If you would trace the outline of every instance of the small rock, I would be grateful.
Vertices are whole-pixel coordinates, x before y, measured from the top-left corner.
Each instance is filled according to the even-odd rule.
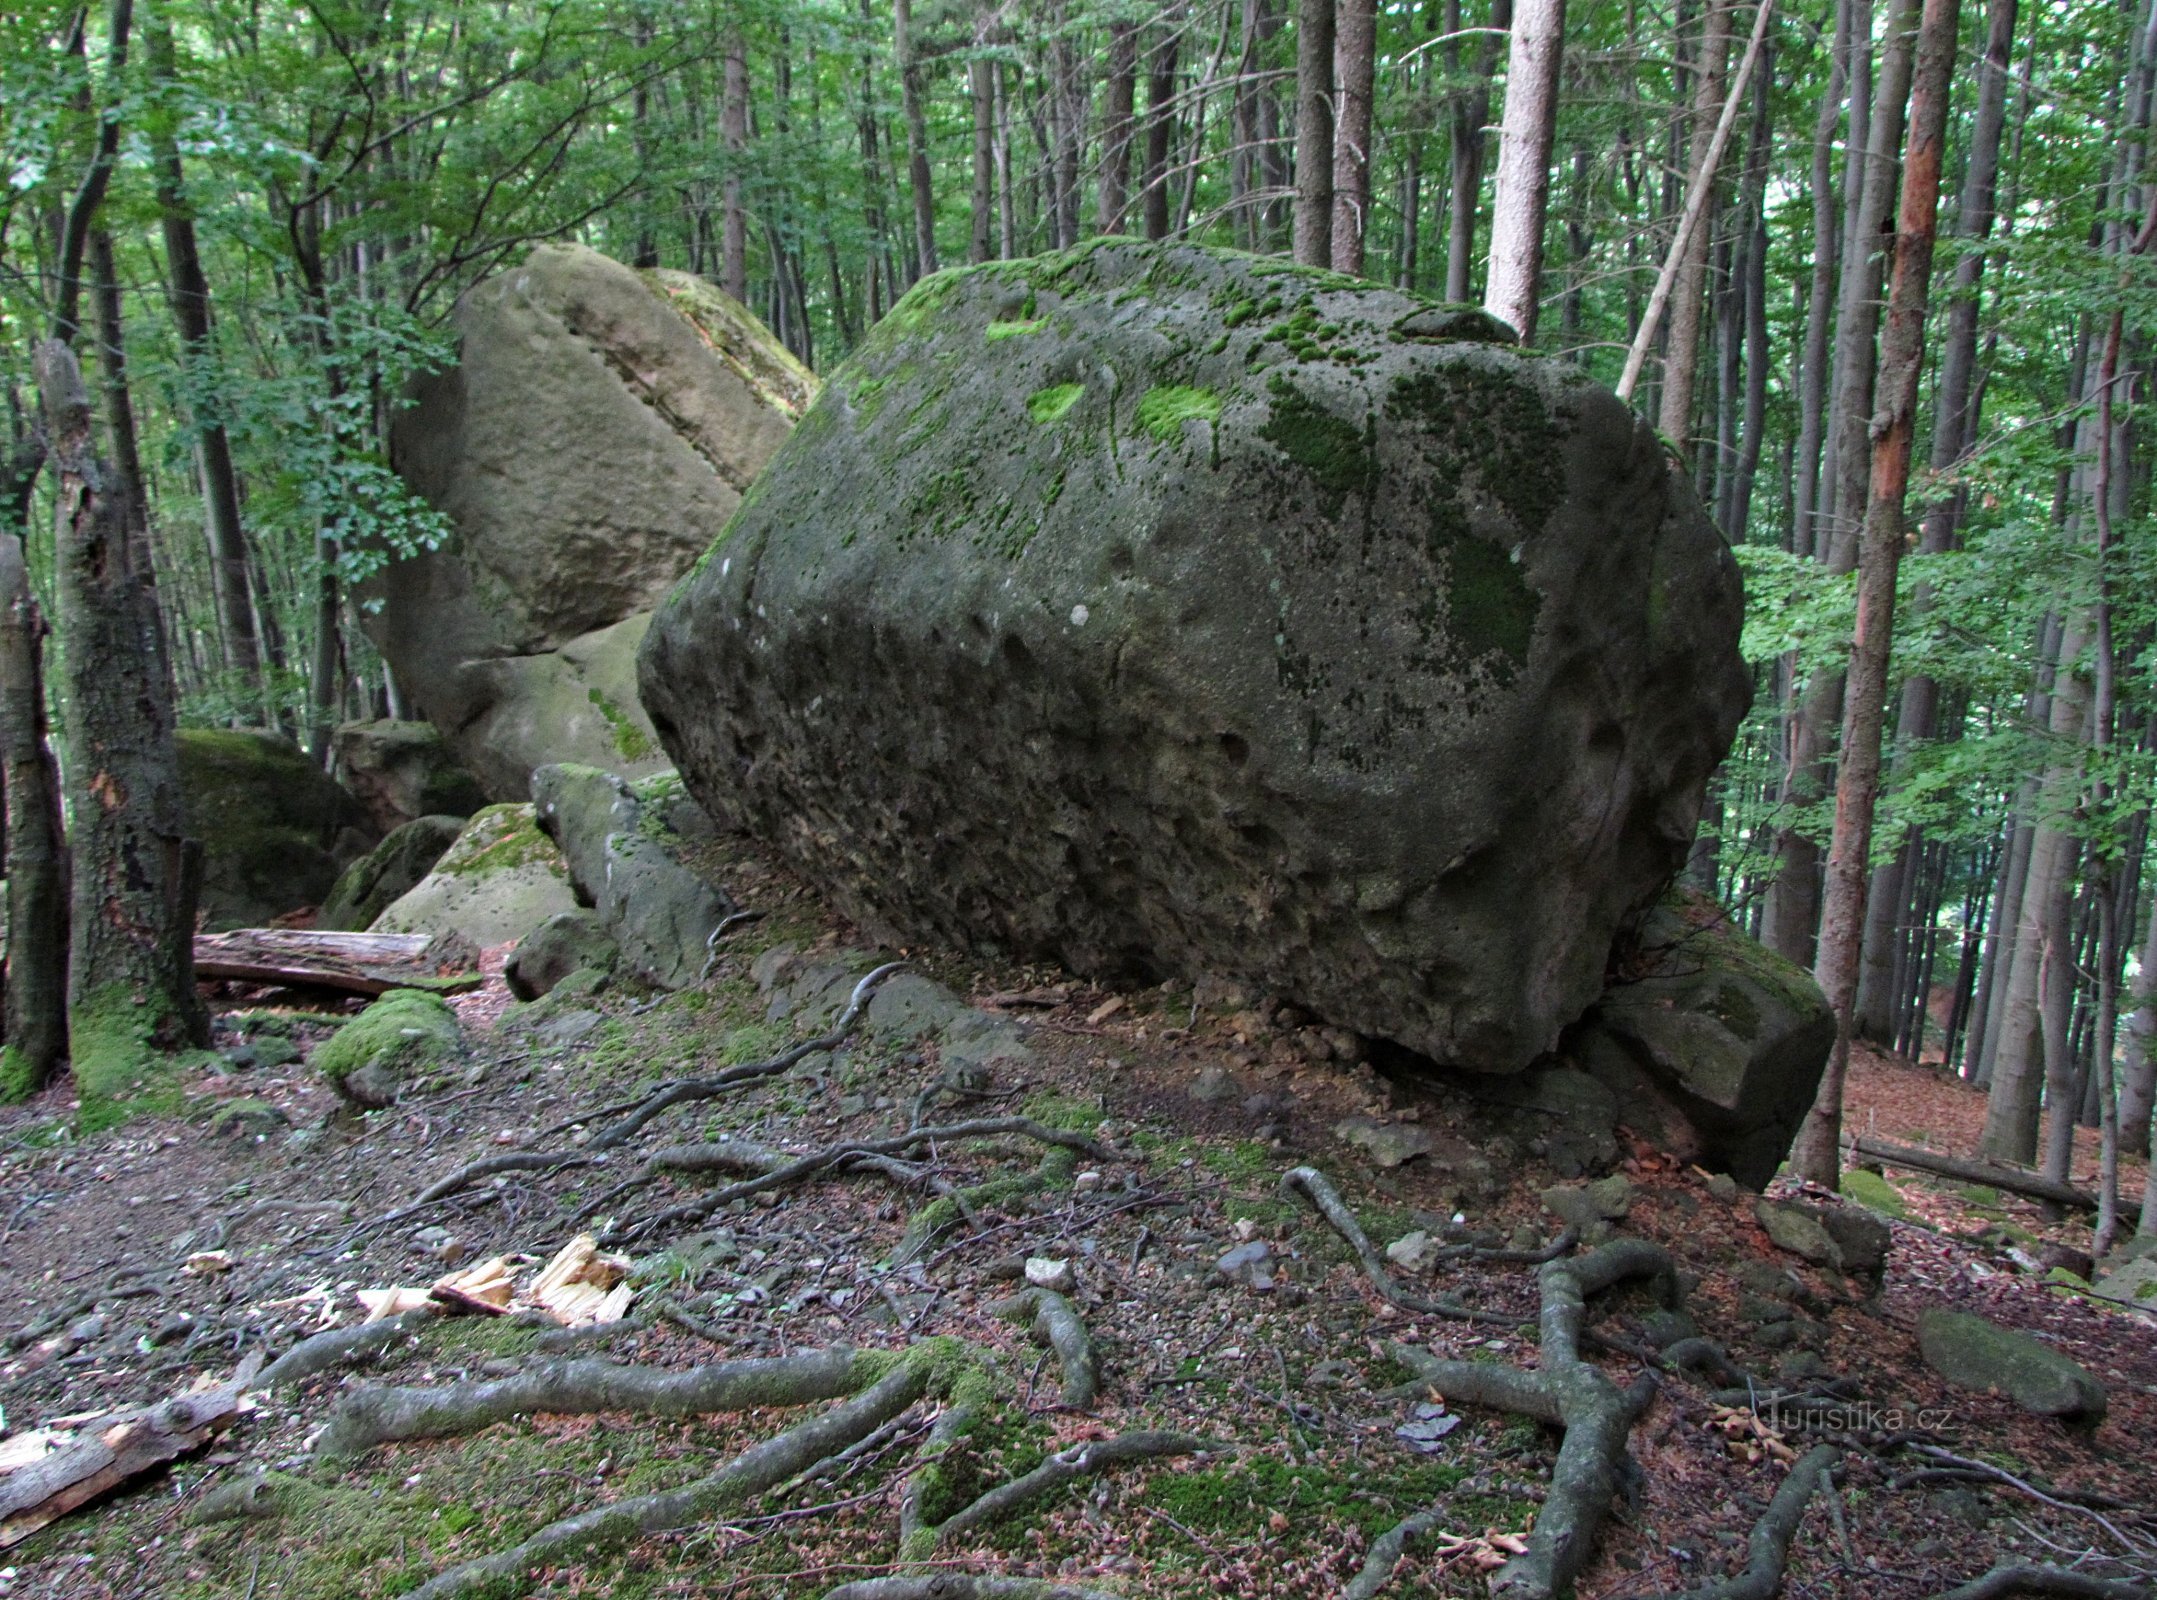
[[[1633,1201],[1633,1186],[1630,1180],[1622,1174],[1613,1174],[1586,1184],[1586,1194],[1598,1217],[1615,1221],[1626,1216]]]
[[[211,1117],[209,1126],[212,1134],[223,1137],[254,1138],[282,1131],[290,1126],[290,1120],[280,1109],[264,1101],[250,1097],[225,1101]]]
[[[1385,1252],[1389,1260],[1409,1274],[1419,1276],[1429,1271],[1441,1247],[1426,1231],[1418,1229],[1405,1235],[1388,1245]]]
[[[1681,1310],[1666,1310],[1660,1309],[1648,1313],[1642,1317],[1642,1327],[1651,1346],[1659,1351],[1679,1342],[1697,1336],[1699,1332],[1698,1325],[1689,1314]]]
[[[2138,1304],[2157,1304],[2157,1257],[2143,1256],[2126,1260],[2097,1279],[2093,1286],[2096,1293],[2115,1299]]]
[[[1423,1129],[1405,1124],[1382,1122],[1367,1116],[1354,1116],[1335,1124],[1333,1131],[1342,1141],[1365,1151],[1379,1168],[1397,1168],[1415,1157],[1428,1155],[1435,1147],[1431,1135]]]
[[[1735,1201],[1739,1193],[1739,1185],[1728,1173],[1711,1173],[1706,1181],[1706,1187],[1710,1197],[1719,1202],[1728,1204]]]
[[[1035,1257],[1027,1258],[1024,1267],[1024,1279],[1030,1286],[1067,1294],[1076,1287],[1076,1276],[1069,1258]]]
[[[588,1036],[606,1021],[605,1015],[597,1010],[579,1009],[568,1011],[548,1019],[532,1030],[535,1042],[545,1047],[561,1048],[576,1043]]]
[[[1255,1290],[1270,1290],[1275,1283],[1271,1269],[1272,1252],[1268,1244],[1261,1240],[1252,1240],[1234,1247],[1216,1261],[1216,1270],[1222,1277]]]
[[[1076,1173],[1073,1182],[1075,1191],[1082,1194],[1091,1193],[1099,1189],[1103,1181],[1102,1174],[1097,1170],[1087,1170]]]
[[[1755,1217],[1777,1247],[1814,1263],[1839,1267],[1843,1264],[1841,1251],[1814,1208],[1790,1202],[1761,1199],[1754,1207]]]
[[[195,1323],[193,1316],[182,1310],[167,1315],[146,1337],[150,1346],[159,1347],[183,1337],[191,1331]]]
[[[1518,1251],[1532,1251],[1543,1247],[1544,1241],[1539,1231],[1533,1224],[1524,1222],[1513,1229],[1507,1240],[1507,1248]]]
[[[1826,1377],[1829,1370],[1825,1360],[1818,1354],[1809,1350],[1797,1350],[1784,1357],[1777,1365],[1776,1372],[1779,1381],[1788,1384],[1804,1383]]]
[[[1210,1064],[1201,1070],[1187,1090],[1189,1098],[1205,1103],[1213,1103],[1236,1098],[1241,1092],[1241,1086],[1231,1073],[1217,1064]]]
[[[1395,1435],[1412,1449],[1425,1454],[1437,1454],[1442,1440],[1459,1426],[1461,1418],[1446,1413],[1443,1406],[1432,1402],[1421,1402],[1415,1408],[1411,1420],[1394,1429]]]

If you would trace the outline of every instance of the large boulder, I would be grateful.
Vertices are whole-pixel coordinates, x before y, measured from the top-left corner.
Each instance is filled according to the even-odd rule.
[[[188,832],[204,846],[204,870],[200,909],[205,927],[212,931],[262,925],[291,912],[321,904],[337,882],[342,866],[367,850],[379,836],[363,808],[289,739],[263,731],[189,728],[175,735]]]
[[[378,846],[345,869],[317,914],[316,927],[336,931],[362,931],[368,929],[380,914],[423,881],[463,832],[464,820],[453,815],[424,816],[396,828]]]
[[[2031,1334],[2001,1326],[1982,1317],[1944,1307],[1930,1307],[1919,1316],[1920,1353],[1931,1368],[1955,1387],[2003,1394],[2024,1411],[2089,1427],[2102,1421],[2109,1405],[2106,1389],[2085,1367]]]
[[[385,1108],[407,1091],[439,1078],[465,1061],[465,1050],[456,1014],[440,997],[427,991],[398,989],[375,1000],[314,1051],[309,1063],[345,1101],[365,1109]]]
[[[630,972],[659,987],[678,990],[696,981],[708,964],[712,934],[736,908],[731,898],[681,859],[686,840],[673,824],[679,783],[670,772],[633,784],[618,774],[587,766],[554,763],[532,773],[532,793],[538,824],[560,848],[578,898],[595,909],[601,926],[614,939]]]
[[[649,608],[710,543],[814,394],[817,382],[746,309],[703,281],[679,272],[636,272],[578,245],[550,244],[465,293],[455,310],[458,362],[423,381],[392,427],[392,460],[408,484],[452,522],[455,536],[445,548],[392,564],[365,592],[382,605],[363,622],[409,693],[495,800],[523,800],[533,767],[565,759],[643,773],[665,764],[634,692],[633,661]]]
[[[1748,705],[1736,563],[1655,434],[1573,364],[1512,350],[1490,319],[1334,275],[1229,252],[1109,241],[1057,256],[942,273],[916,286],[829,385],[712,550],[657,611],[639,662],[643,704],[693,794],[715,818],[772,840],[864,926],[890,936],[979,947],[1110,978],[1215,973],[1257,982],[1331,1022],[1481,1071],[1519,1070],[1599,993],[1614,932],[1653,900],[1691,841],[1703,787]]]
[[[573,910],[577,903],[561,853],[537,826],[531,805],[491,805],[475,815],[424,879],[380,913],[371,925],[374,932],[454,933],[483,949],[516,940],[555,914]]]
[[[1811,974],[1752,940],[1710,898],[1688,891],[1673,891],[1618,947],[1612,986],[1565,1039],[1565,1056],[1616,1092],[1630,1126],[1675,1153],[1758,1190],[1774,1176],[1815,1096],[1834,1038],[1833,1012]]]
[[[337,729],[333,745],[337,772],[385,836],[422,816],[468,817],[486,804],[488,798],[475,779],[460,764],[441,732],[428,722],[382,719],[345,724]]]

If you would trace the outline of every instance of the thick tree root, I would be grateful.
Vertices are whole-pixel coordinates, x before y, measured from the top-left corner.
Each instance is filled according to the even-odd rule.
[[[1414,1313],[1511,1326],[1519,1320],[1514,1316],[1471,1308],[1450,1297],[1431,1298],[1415,1294],[1397,1284],[1363,1229],[1328,1179],[1315,1168],[1305,1166],[1291,1169],[1281,1179],[1282,1190],[1302,1197],[1349,1245],[1374,1288],[1391,1304]]]
[[[1749,1535],[1747,1565],[1736,1576],[1669,1596],[1662,1600],[1773,1600],[1781,1589],[1790,1546],[1812,1499],[1840,1462],[1840,1452],[1831,1445],[1816,1446],[1793,1465]]]
[[[603,1235],[602,1242],[612,1244],[635,1240],[663,1227],[695,1226],[724,1206],[834,1170],[841,1170],[918,1151],[944,1141],[1016,1135],[1067,1148],[1097,1159],[1106,1159],[1110,1152],[1091,1138],[1022,1116],[978,1120],[919,1129],[877,1140],[842,1142],[790,1158],[784,1164],[638,1222],[616,1225]]]
[[[1374,1539],[1364,1565],[1342,1592],[1342,1600],[1373,1600],[1389,1580],[1411,1543],[1443,1527],[1444,1518],[1441,1512],[1432,1510],[1411,1515]]]
[[[550,1523],[513,1548],[450,1568],[411,1592],[410,1600],[456,1600],[481,1592],[496,1594],[520,1590],[527,1574],[537,1565],[630,1542],[640,1536],[688,1527],[756,1494],[772,1489],[873,1433],[921,1399],[934,1376],[934,1358],[909,1354],[867,1390],[744,1452],[709,1475],[679,1488],[620,1500]]]
[[[2055,1597],[2059,1600],[2149,1600],[2154,1588],[2148,1579],[2104,1579],[2073,1570],[2045,1565],[2003,1565],[1964,1585],[1942,1594],[1937,1600],[2007,1600],[2013,1596]]]
[[[369,1323],[328,1330],[305,1339],[256,1374],[248,1389],[265,1390],[308,1378],[342,1364],[370,1359],[412,1334],[440,1314],[436,1307],[427,1306]]]
[[[576,1225],[606,1213],[615,1203],[663,1174],[745,1173],[753,1177],[770,1177],[788,1170],[798,1158],[748,1140],[729,1138],[700,1144],[667,1146],[652,1151],[634,1173],[581,1208],[573,1220]],[[887,1156],[864,1155],[847,1162],[848,1168],[877,1172],[903,1188],[916,1189],[933,1186],[934,1178],[925,1168]]]
[[[1093,1342],[1086,1325],[1063,1294],[1044,1288],[1033,1288],[1002,1301],[990,1309],[1009,1320],[1030,1319],[1029,1331],[1036,1340],[1055,1350],[1062,1372],[1061,1403],[1068,1410],[1086,1410],[1094,1404],[1099,1388],[1098,1364]]]
[[[761,1406],[809,1404],[859,1391],[872,1360],[844,1347],[783,1357],[727,1361],[679,1371],[630,1366],[595,1360],[553,1359],[502,1379],[425,1387],[371,1387],[345,1398],[316,1442],[316,1454],[334,1462],[354,1459],[383,1442],[468,1435],[514,1417],[536,1413],[571,1414],[618,1411],[665,1417],[689,1416]]]
[[[1129,1462],[1196,1454],[1221,1448],[1216,1443],[1178,1432],[1139,1430],[1102,1440],[1082,1443],[1052,1455],[1031,1472],[988,1490],[971,1504],[927,1532],[930,1547],[952,1537],[973,1531],[1052,1491],[1104,1469]],[[910,1549],[903,1553],[919,1559],[927,1549]]]
[[[828,1591],[823,1600],[1128,1600],[1108,1592],[1039,1579],[944,1573],[925,1576],[893,1576],[854,1581]]]
[[[1564,1434],[1547,1498],[1528,1539],[1528,1551],[1508,1562],[1490,1580],[1493,1600],[1547,1600],[1570,1584],[1585,1565],[1620,1480],[1630,1428],[1655,1391],[1649,1374],[1624,1391],[1580,1355],[1588,1298],[1632,1277],[1653,1279],[1668,1304],[1679,1299],[1674,1268],[1665,1250],[1644,1240],[1616,1240],[1574,1260],[1552,1260],[1541,1267],[1540,1367],[1532,1374],[1401,1351],[1399,1357],[1417,1373],[1417,1382],[1450,1397],[1496,1406],[1562,1425]]]

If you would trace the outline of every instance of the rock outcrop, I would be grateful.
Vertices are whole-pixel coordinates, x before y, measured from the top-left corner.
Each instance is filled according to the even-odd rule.
[[[1618,950],[1617,979],[1565,1040],[1565,1056],[1614,1092],[1630,1127],[1678,1154],[1758,1190],[1773,1177],[1813,1099],[1834,1038],[1834,1016],[1810,973],[1769,951],[1732,924],[1723,909],[1697,893],[1678,891],[1666,897]]]
[[[375,932],[453,932],[482,949],[520,939],[551,916],[577,908],[562,855],[537,825],[531,805],[489,805],[474,816],[425,878],[381,913],[372,925]]]
[[[2028,1333],[2001,1326],[1974,1314],[1937,1306],[1922,1312],[1919,1322],[1920,1350],[1927,1364],[1956,1388],[2001,1393],[2026,1412],[2092,1427],[2103,1420],[2109,1404],[2104,1385],[2082,1365]]]
[[[334,931],[365,931],[392,904],[418,886],[460,837],[465,821],[452,815],[424,816],[396,828],[376,848],[347,867],[318,911],[316,927]]]
[[[424,380],[392,428],[392,459],[407,483],[453,522],[451,545],[392,565],[366,592],[383,603],[364,623],[409,693],[495,800],[522,800],[533,767],[569,759],[640,773],[664,764],[634,691],[633,661],[652,604],[708,545],[814,394],[817,382],[740,304],[686,273],[634,271],[578,245],[550,244],[467,292],[456,308],[458,363]]]
[[[826,389],[710,552],[657,611],[639,661],[643,704],[694,795],[715,818],[771,840],[865,927],[1123,978],[1220,973],[1255,982],[1331,1022],[1478,1071],[1514,1072],[1545,1051],[1599,993],[1614,933],[1654,899],[1690,843],[1703,787],[1748,703],[1735,561],[1655,435],[1573,365],[1505,348],[1495,324],[1367,283],[1228,252],[1110,240],[1059,256],[946,272],[916,286]]]
[[[282,915],[323,902],[337,882],[343,865],[366,852],[379,836],[361,805],[287,738],[263,731],[189,728],[175,735],[188,829],[204,846],[204,877],[199,909],[208,932],[263,925]]]
[[[334,740],[335,767],[344,785],[367,810],[377,830],[385,836],[418,818],[431,816],[468,817],[488,802],[476,779],[460,765],[441,732],[428,722],[382,719],[345,724],[337,729]]]

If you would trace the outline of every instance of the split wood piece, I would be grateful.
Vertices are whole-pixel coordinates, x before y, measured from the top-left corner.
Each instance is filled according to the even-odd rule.
[[[1567,1587],[1585,1566],[1618,1485],[1631,1427],[1654,1393],[1654,1378],[1646,1373],[1625,1391],[1580,1355],[1588,1298],[1630,1278],[1653,1280],[1667,1305],[1681,1300],[1672,1259],[1658,1245],[1630,1238],[1609,1243],[1576,1259],[1549,1262],[1540,1269],[1540,1365],[1534,1373],[1422,1355],[1410,1363],[1418,1378],[1446,1396],[1521,1413],[1562,1427],[1564,1432],[1548,1495],[1530,1533],[1526,1552],[1505,1564],[1490,1580],[1492,1600],[1547,1600]]]
[[[140,1475],[203,1448],[241,1415],[244,1379],[176,1396],[158,1405],[107,1419],[94,1433],[0,1477],[0,1548],[10,1547],[68,1513],[94,1501]]]
[[[508,1377],[438,1386],[363,1388],[341,1401],[316,1443],[316,1454],[331,1460],[353,1460],[382,1443],[467,1435],[516,1417],[537,1413],[576,1415],[615,1411],[662,1417],[692,1416],[771,1405],[802,1405],[859,1392],[874,1361],[843,1346],[782,1357],[736,1359],[675,1372],[588,1359],[561,1359],[543,1362]]]
[[[514,1273],[507,1256],[497,1256],[437,1280],[427,1292],[430,1298],[455,1310],[487,1316],[500,1316],[508,1312],[514,1291]]]
[[[2029,1199],[2094,1212],[2099,1208],[2097,1198],[2086,1191],[2031,1170],[1984,1161],[1968,1160],[1869,1138],[1857,1138],[1851,1146],[1849,1159],[1852,1165],[1872,1161],[1909,1168],[2013,1193]]]
[[[892,1576],[859,1580],[843,1584],[827,1592],[822,1600],[1128,1600],[1124,1596],[1050,1580],[952,1573],[943,1573],[921,1576]]]
[[[1282,1190],[1302,1197],[1351,1246],[1365,1274],[1383,1298],[1396,1307],[1416,1313],[1505,1326],[1517,1325],[1519,1317],[1471,1308],[1448,1296],[1434,1298],[1415,1294],[1398,1285],[1361,1226],[1329,1180],[1315,1168],[1304,1166],[1291,1169],[1281,1179]]]
[[[1662,1598],[1665,1600],[1772,1600],[1781,1591],[1790,1545],[1815,1494],[1828,1482],[1841,1457],[1835,1446],[1819,1445],[1793,1464],[1748,1537],[1748,1559],[1745,1567],[1733,1577]]]
[[[599,1505],[548,1524],[512,1548],[447,1569],[411,1592],[407,1600],[460,1600],[479,1593],[494,1595],[521,1592],[533,1567],[558,1564],[569,1556],[624,1545],[641,1536],[692,1526],[783,1483],[864,1438],[922,1399],[934,1371],[933,1359],[903,1359],[874,1384],[820,1414],[743,1452],[707,1476],[675,1489],[631,1497]],[[766,1395],[748,1403],[761,1405],[788,1404],[785,1395]]]
[[[2046,1565],[2008,1565],[1996,1567],[1977,1579],[1940,1595],[1937,1600],[2006,1600],[2019,1596],[2037,1597],[2041,1600],[2149,1600],[2153,1586],[2148,1579],[2105,1579],[2074,1570]]]
[[[477,955],[468,945],[425,934],[404,935],[281,929],[245,929],[193,937],[196,976],[263,984],[324,988],[373,997],[397,988],[422,988],[446,995],[478,989],[484,978],[470,969]]]
[[[1062,1373],[1061,1405],[1069,1410],[1089,1410],[1098,1395],[1099,1381],[1097,1356],[1091,1336],[1083,1320],[1062,1293],[1043,1287],[1035,1287],[995,1303],[991,1311],[1008,1320],[1027,1320],[1032,1338],[1054,1350]]]
[[[1092,1138],[1023,1117],[980,1119],[913,1130],[878,1140],[842,1142],[789,1158],[785,1165],[730,1185],[636,1223],[619,1224],[602,1235],[603,1244],[625,1243],[661,1228],[697,1224],[724,1206],[835,1170],[844,1170],[883,1158],[903,1156],[941,1142],[1015,1135],[1062,1147],[1096,1159],[1107,1159],[1111,1152]]]
[[[569,1328],[613,1323],[625,1316],[634,1291],[625,1280],[633,1265],[627,1257],[601,1252],[591,1234],[578,1234],[539,1272],[526,1292],[529,1299]]]

